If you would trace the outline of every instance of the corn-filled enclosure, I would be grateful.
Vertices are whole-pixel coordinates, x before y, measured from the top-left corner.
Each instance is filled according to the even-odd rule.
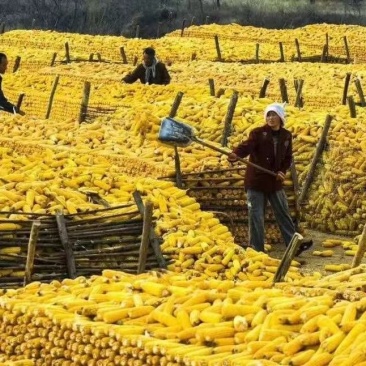
[[[0,112],[0,365],[75,366],[135,366],[284,365],[329,366],[366,365],[366,267],[362,262],[366,245],[366,104],[363,89],[365,73],[364,27],[320,24],[289,30],[273,30],[235,25],[212,25],[184,27],[158,39],[146,39],[16,30],[0,34],[0,43],[9,60],[7,72],[2,75],[2,89],[7,98],[25,112],[25,116]],[[265,213],[265,252],[258,252],[249,246],[247,194],[243,184],[247,166],[239,161],[231,164],[220,149],[229,152],[249,135],[254,128],[264,125],[264,109],[273,102],[285,103],[286,127],[292,134],[293,161],[285,176],[284,187],[291,216],[300,235],[314,236],[314,251],[309,251],[304,262],[285,246],[270,206]],[[140,63],[144,47],[153,47],[171,75],[170,85],[125,84],[120,81]],[[174,147],[159,140],[160,125],[167,116],[191,126],[199,138],[214,144],[216,150],[197,143]],[[320,266],[312,266],[316,257]]]

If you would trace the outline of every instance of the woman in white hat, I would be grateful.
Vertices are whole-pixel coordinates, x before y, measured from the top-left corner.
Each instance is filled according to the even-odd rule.
[[[286,172],[290,167],[292,162],[292,135],[285,127],[285,111],[283,105],[275,103],[267,106],[264,112],[265,125],[252,130],[247,140],[240,143],[232,152],[228,157],[229,162],[234,162],[249,155],[249,161],[253,163],[276,173],[276,176],[270,175],[250,165],[247,166],[245,178],[245,187],[247,194],[249,226],[249,237],[250,245],[258,251],[264,251],[264,242],[265,238],[264,229],[264,218],[267,201],[271,204],[276,220],[278,224],[284,241],[287,246],[290,242],[295,232],[295,225],[289,213],[287,198],[283,189],[283,182],[285,178]],[[307,249],[312,245],[312,241],[301,244],[298,254]]]

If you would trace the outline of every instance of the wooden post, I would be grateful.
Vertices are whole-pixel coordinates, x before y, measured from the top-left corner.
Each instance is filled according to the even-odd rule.
[[[4,34],[5,32],[5,26],[6,26],[5,22],[3,22],[0,27],[0,34]]]
[[[194,15],[191,19],[190,25],[192,26],[194,24],[195,20],[195,16]]]
[[[74,255],[71,245],[69,241],[64,215],[60,212],[57,212],[56,216],[56,220],[59,234],[61,242],[64,248],[66,259],[67,270],[69,278],[75,278],[76,276],[76,267]]]
[[[88,61],[92,62],[94,58],[94,53],[90,53]]]
[[[66,62],[69,63],[71,62],[70,53],[69,43],[67,41],[65,44],[65,52]]]
[[[333,117],[331,115],[327,115],[326,118],[321,136],[316,148],[313,158],[310,165],[309,171],[307,175],[300,194],[299,197],[298,201],[299,205],[303,202],[306,197],[309,188],[313,180],[314,175],[317,163],[323,151],[330,125]]]
[[[139,38],[140,28],[139,24],[137,24],[136,27],[135,34],[135,38]]]
[[[157,33],[156,39],[157,38],[161,37],[160,36],[161,27],[162,23],[160,22],[158,22]]]
[[[224,95],[225,91],[223,88],[220,88],[217,92],[216,97],[219,98],[223,95]]]
[[[120,54],[122,59],[122,63],[125,64],[129,63],[127,61],[127,59],[123,45],[121,48],[120,46]]]
[[[18,100],[16,106],[17,111],[19,111],[21,108],[22,103],[25,96],[25,93],[21,93],[18,98]]]
[[[150,240],[160,268],[166,268],[167,266],[165,259],[162,254],[158,238],[157,237],[152,226],[150,226]],[[139,211],[142,217],[144,214],[144,205],[140,194],[138,191],[134,191],[136,192],[133,192],[133,197],[135,201]]]
[[[139,253],[139,259],[138,263],[137,274],[144,272],[146,268],[146,264],[147,254],[150,242],[150,234],[152,226],[153,205],[151,201],[147,201],[145,204],[143,216],[143,228],[141,241]]]
[[[347,101],[347,97],[348,91],[349,86],[351,77],[351,73],[347,73],[345,79],[344,89],[343,90],[342,105],[346,105]]]
[[[32,273],[33,273],[35,255],[36,245],[38,238],[40,228],[41,224],[40,220],[36,220],[32,222],[32,225],[29,239],[28,246],[27,256],[25,269],[24,286],[31,282]]]
[[[325,42],[326,48],[326,59],[328,59],[329,55],[329,36],[327,32],[326,35],[326,44]]]
[[[362,234],[359,236],[358,245],[357,251],[353,259],[351,267],[353,268],[358,267],[361,263],[363,257],[366,250],[366,223],[363,228]]]
[[[214,79],[211,78],[207,81],[209,81],[210,93],[211,96],[215,96],[215,88]]]
[[[196,59],[197,56],[196,52],[193,52],[191,56],[191,61],[197,60]]]
[[[347,64],[351,62],[350,51],[348,45],[347,37],[345,36],[343,37],[344,43],[346,54],[346,62]]]
[[[176,183],[176,184],[178,188],[183,188],[182,175],[180,161],[180,159],[177,146],[174,146],[175,158],[174,156],[175,162]],[[178,92],[174,101],[170,112],[169,115],[170,119],[175,117],[184,94],[182,92]]]
[[[280,60],[278,61],[283,62],[285,61],[285,57],[284,52],[283,43],[281,42],[279,42],[280,56]]]
[[[97,55],[97,58],[99,62],[102,62],[102,58],[100,53],[99,52],[95,55]]]
[[[184,34],[184,30],[186,25],[186,19],[183,19],[181,31],[181,36],[182,38]]]
[[[302,61],[301,55],[300,46],[298,39],[296,37],[295,42],[297,53],[299,63],[300,62]]]
[[[360,101],[361,106],[364,107],[366,104],[366,103],[364,95],[363,90],[360,79],[358,77],[355,81],[355,86],[356,84],[357,91],[359,95]]]
[[[80,110],[78,122],[80,123],[84,122],[86,118],[88,105],[89,101],[91,87],[91,83],[87,81],[85,81],[84,84],[83,95]]]
[[[49,119],[50,116],[53,103],[54,96],[59,82],[59,75],[57,75],[54,80],[52,87],[50,96],[46,113],[45,118],[45,119]]]
[[[137,66],[136,65],[138,61],[138,57],[136,56],[134,56],[133,65],[133,66]]]
[[[327,62],[327,55],[328,51],[327,49],[327,45],[324,45],[323,48],[321,58],[321,62]]]
[[[266,91],[268,86],[270,82],[270,79],[269,78],[265,78],[263,83],[259,94],[259,98],[265,98],[266,94]]]
[[[19,56],[17,56],[14,63],[13,69],[13,73],[15,73],[19,68],[21,60],[21,57]]]
[[[217,35],[214,36],[216,49],[217,53],[217,57],[218,61],[222,61],[221,51],[220,49],[219,40]]]
[[[295,107],[297,107],[301,108],[303,106],[302,97],[302,90],[304,82],[304,80],[300,79],[301,80],[297,80],[296,96]]]
[[[279,266],[275,274],[273,279],[273,283],[282,282],[283,282],[293,259],[295,256],[299,247],[302,242],[303,238],[303,236],[298,233],[295,232],[282,258]]]
[[[259,50],[260,46],[259,43],[256,43],[255,59],[255,62],[258,63],[259,63]]]
[[[287,103],[289,102],[288,97],[286,82],[284,78],[280,78],[279,81],[281,94],[282,102],[286,102]]]
[[[231,97],[227,112],[225,119],[223,134],[222,138],[221,143],[222,146],[226,147],[228,142],[228,137],[230,136],[232,128],[232,121],[235,109],[237,104],[238,98],[238,92],[234,91]]]
[[[348,96],[350,97],[347,97],[348,104],[350,112],[350,116],[351,118],[355,118],[357,117],[356,108],[354,100],[352,96]]]
[[[55,53],[53,53],[51,60],[50,66],[53,67],[54,66],[57,55],[56,51]]]

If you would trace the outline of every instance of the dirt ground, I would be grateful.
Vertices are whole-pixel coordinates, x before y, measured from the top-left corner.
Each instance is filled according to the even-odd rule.
[[[333,272],[325,271],[324,266],[328,264],[351,264],[354,257],[345,255],[345,251],[342,246],[337,246],[333,248],[325,248],[322,246],[322,242],[327,239],[338,239],[344,241],[354,241],[354,237],[337,236],[308,229],[305,229],[304,235],[306,239],[311,238],[313,241],[313,246],[308,250],[303,252],[300,256],[294,259],[301,263],[301,272],[305,274],[317,271],[325,275],[331,274]],[[274,245],[268,254],[272,257],[281,259],[286,249],[280,245]],[[323,257],[312,255],[313,251],[322,251],[332,249],[334,253],[332,257]]]

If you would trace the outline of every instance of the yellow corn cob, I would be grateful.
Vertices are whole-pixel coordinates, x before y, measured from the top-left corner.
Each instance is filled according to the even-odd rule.
[[[361,323],[357,323],[352,329],[346,336],[342,341],[335,351],[333,355],[339,355],[352,345],[352,344],[358,336],[359,335],[365,332],[366,328],[365,324]]]
[[[164,297],[169,295],[169,291],[166,286],[160,283],[145,280],[147,281],[141,281],[140,286],[141,288],[144,292],[157,297],[159,298]]]
[[[196,332],[196,336],[197,340],[202,341],[213,341],[218,338],[230,338],[234,336],[234,332],[235,332],[233,327],[218,325],[216,326],[202,329],[198,328]]]
[[[329,365],[329,364],[333,357],[331,353],[325,352],[318,353],[318,352],[311,357],[309,361],[304,364],[304,366],[324,366]]]
[[[345,337],[345,335],[343,332],[339,331],[340,332],[335,333],[331,336],[325,339],[321,344],[321,348],[325,350],[327,352],[331,353],[335,351],[341,343]]]
[[[180,326],[180,325],[176,317],[167,313],[155,309],[151,314],[152,318],[156,321],[163,325],[171,327],[174,326]]]
[[[219,313],[213,311],[207,310],[203,310],[205,311],[200,312],[199,318],[202,322],[207,323],[220,323],[222,320],[222,315]]]
[[[309,349],[309,350],[303,351],[300,352],[292,356],[291,355],[291,360],[289,364],[293,366],[302,365],[309,361],[316,351]]]

